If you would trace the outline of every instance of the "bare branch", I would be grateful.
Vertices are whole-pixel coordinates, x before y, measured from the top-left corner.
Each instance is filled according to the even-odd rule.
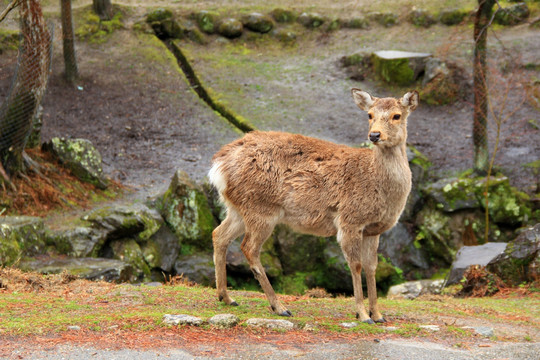
[[[19,1],[21,0],[12,0],[7,6],[0,14],[0,22],[3,21],[10,11],[14,9],[15,7],[19,5]]]

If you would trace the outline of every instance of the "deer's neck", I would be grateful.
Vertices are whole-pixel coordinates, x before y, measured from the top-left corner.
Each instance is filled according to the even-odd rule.
[[[404,192],[408,194],[411,184],[411,175],[406,152],[406,144],[401,145],[389,148],[375,146],[373,150],[374,154],[373,160],[374,162],[374,168],[377,169],[377,175],[381,182],[391,186],[388,188],[400,192]]]

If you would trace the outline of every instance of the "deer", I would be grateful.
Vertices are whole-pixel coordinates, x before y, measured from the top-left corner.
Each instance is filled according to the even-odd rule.
[[[302,135],[282,132],[253,131],[221,148],[213,157],[208,177],[226,208],[226,217],[212,232],[217,295],[220,302],[233,306],[239,305],[228,293],[226,273],[226,252],[231,242],[244,234],[241,248],[252,272],[262,288],[273,311],[280,316],[292,316],[291,312],[280,302],[267,277],[260,259],[261,248],[277,224],[286,224],[295,231],[325,237],[336,236],[352,275],[357,320],[370,324],[387,322],[378,309],[375,274],[378,261],[377,251],[380,235],[396,224],[404,208],[411,189],[411,173],[406,153],[407,121],[409,114],[417,108],[419,101],[418,91],[410,91],[400,98],[377,98],[362,90],[353,87],[352,96],[357,106],[368,114],[369,127],[368,138],[374,146],[356,148]],[[364,305],[361,272],[363,268],[366,276],[369,305],[369,315]]]

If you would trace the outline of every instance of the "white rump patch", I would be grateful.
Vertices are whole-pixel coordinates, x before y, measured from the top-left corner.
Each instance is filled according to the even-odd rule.
[[[208,175],[209,179],[212,184],[217,190],[221,197],[224,192],[226,188],[226,183],[225,179],[221,170],[221,162],[215,162],[209,171]]]

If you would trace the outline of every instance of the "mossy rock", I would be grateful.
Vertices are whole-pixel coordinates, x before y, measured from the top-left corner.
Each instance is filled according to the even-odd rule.
[[[468,13],[467,11],[459,9],[447,9],[449,10],[444,10],[440,12],[439,17],[439,21],[443,24],[448,26],[457,25],[463,22]]]
[[[211,210],[208,204],[207,198],[201,188],[194,183],[185,172],[178,170],[174,175],[168,189],[156,202],[156,207],[163,217],[170,228],[180,241],[183,244],[189,245],[199,249],[210,249],[212,246],[212,240],[211,235],[215,225],[215,221]]]
[[[44,148],[49,151],[58,158],[58,160],[78,178],[83,181],[90,183],[101,189],[106,189],[108,185],[108,181],[103,174],[102,165],[102,159],[98,150],[93,146],[91,142],[85,139],[76,139],[54,138],[44,145]]]
[[[51,232],[48,236],[48,243],[54,244],[55,249],[58,253],[80,258],[94,255],[96,257],[107,240],[107,232],[101,229],[95,229],[90,226],[79,226],[65,230]]]
[[[11,50],[17,50],[19,45],[20,33],[17,31],[6,30],[0,29],[0,53],[1,55],[4,51]]]
[[[408,16],[408,20],[414,25],[419,27],[423,27],[427,28],[436,23],[436,21],[434,17],[429,13],[425,10],[421,9],[416,9],[412,11],[411,11],[409,15]]]
[[[207,41],[204,35],[199,29],[195,28],[187,28],[185,32],[185,37],[186,37],[190,40],[198,44],[203,45],[207,43]]]
[[[368,29],[370,24],[368,19],[365,17],[355,17],[350,19],[342,21],[342,24],[341,24],[343,28],[360,29]]]
[[[167,19],[171,19],[173,18],[173,14],[171,10],[162,8],[158,8],[158,9],[152,11],[146,15],[146,21],[149,23],[157,22],[161,22]]]
[[[212,256],[210,253],[204,252],[187,255],[181,255],[175,263],[174,267],[176,274],[182,275],[189,280],[204,286],[211,286],[215,285],[215,269]]]
[[[150,24],[156,35],[161,39],[183,39],[188,31],[185,26],[175,19],[170,18],[157,22],[153,22]]]
[[[111,20],[101,20],[93,11],[89,10],[84,14],[82,21],[79,22],[79,26],[75,30],[75,35],[81,40],[97,44],[105,42],[115,30],[124,28],[123,21],[123,14],[120,12],[115,13]]]
[[[201,11],[195,14],[195,18],[198,26],[201,31],[208,34],[213,34],[217,32],[217,28],[218,22],[220,17],[218,13],[207,11]]]
[[[397,14],[390,12],[373,12],[368,14],[368,18],[376,22],[385,27],[391,27],[397,25],[399,22],[399,18]]]
[[[21,216],[5,216],[0,218],[0,266],[11,266],[23,257],[39,254],[45,249],[45,232],[43,220],[37,217]]]
[[[227,18],[220,21],[217,29],[217,33],[227,38],[231,39],[236,38],[241,36],[243,32],[243,27],[242,22],[237,19],[233,18]]]
[[[285,29],[274,29],[272,32],[272,36],[279,40],[281,42],[285,44],[293,44],[296,42],[297,36],[295,32],[289,31]]]
[[[275,8],[277,9],[272,10],[270,14],[276,22],[281,23],[292,23],[296,21],[298,16],[297,15],[294,11],[279,8]]]
[[[248,262],[241,249],[241,243],[243,239],[237,239],[229,246],[226,258],[228,271],[232,277],[234,274],[252,277],[252,273]],[[261,262],[268,277],[273,278],[277,278],[281,276],[283,272],[282,266],[275,245],[275,239],[271,236],[263,245],[261,252]]]
[[[409,85],[416,81],[418,77],[425,68],[425,61],[432,55],[428,53],[421,53],[398,51],[390,50],[388,51],[378,51],[372,54],[372,61],[375,73],[383,80],[388,83],[403,86]]]
[[[530,14],[530,11],[526,3],[522,2],[522,3],[515,4],[504,8],[499,8],[495,14],[495,22],[501,25],[516,25],[526,21]]]
[[[428,207],[424,207],[417,216],[416,221],[418,225],[418,230],[414,245],[419,248],[423,248],[430,257],[431,262],[438,262],[442,265],[450,265],[454,259],[457,249],[452,242],[451,230],[449,225],[450,221],[450,217],[442,212]]]
[[[311,13],[303,12],[298,18],[298,22],[304,26],[305,27],[310,29],[314,29],[319,27],[325,23],[326,19],[321,15],[317,13]]]
[[[150,268],[146,262],[140,246],[134,239],[119,239],[118,240],[114,240],[109,243],[114,259],[117,259],[129,264],[133,267],[134,273],[138,280],[142,280],[150,277]]]
[[[270,17],[259,13],[252,13],[242,17],[243,26],[252,31],[259,33],[267,33],[273,29],[274,23]]]

